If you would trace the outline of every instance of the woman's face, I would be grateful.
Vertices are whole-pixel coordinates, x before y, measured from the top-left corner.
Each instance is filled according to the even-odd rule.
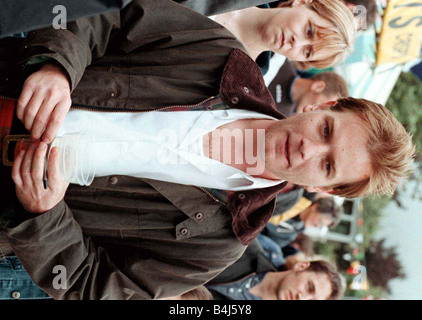
[[[265,24],[262,30],[262,39],[269,50],[285,56],[292,61],[318,61],[328,57],[330,52],[315,52],[315,45],[320,39],[317,31],[320,28],[329,28],[334,27],[332,23],[321,17],[314,11],[310,9],[305,5],[301,5],[294,7],[270,9],[268,10],[277,10],[276,14],[270,16],[269,20]]]

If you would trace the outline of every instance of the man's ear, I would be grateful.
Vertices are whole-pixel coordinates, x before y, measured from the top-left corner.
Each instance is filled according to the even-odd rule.
[[[318,105],[308,105],[303,108],[303,112],[317,111],[326,110],[334,106],[337,102],[338,101],[328,101],[328,102]]]
[[[301,262],[297,262],[293,267],[293,271],[298,272],[303,271],[309,268],[310,264],[310,262],[306,261],[299,261]]]
[[[326,86],[326,83],[324,81],[320,80],[316,81],[313,81],[312,85],[311,86],[311,91],[315,93],[321,93],[325,90]]]
[[[307,186],[303,187],[310,193],[317,193],[315,192],[331,194],[333,191],[333,189],[325,187]]]

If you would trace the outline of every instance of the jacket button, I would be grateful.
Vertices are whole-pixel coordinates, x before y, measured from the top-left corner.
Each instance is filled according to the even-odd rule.
[[[181,229],[180,233],[181,231],[181,234],[187,234],[188,230],[186,228],[182,228],[184,229]]]
[[[111,97],[115,97],[115,93],[113,91],[110,95]]]
[[[231,101],[233,105],[234,104],[237,104],[239,102],[239,98],[237,97],[233,97]]]
[[[118,178],[114,176],[110,178],[109,181],[110,184],[114,185],[118,183]]]
[[[12,297],[15,299],[19,299],[20,297],[20,292],[15,291],[15,292],[12,293]]]
[[[244,91],[247,93],[249,93],[249,89],[246,87],[244,87]]]
[[[244,200],[246,197],[246,195],[242,193],[241,192],[238,196],[238,197],[240,200]]]
[[[203,215],[201,212],[197,212],[199,213],[196,213],[195,218],[199,220],[200,219],[204,216]]]

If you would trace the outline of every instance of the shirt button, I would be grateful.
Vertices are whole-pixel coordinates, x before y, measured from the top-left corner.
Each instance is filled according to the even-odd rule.
[[[113,176],[113,177],[110,178],[109,181],[110,184],[114,185],[118,183],[118,178]]]
[[[231,101],[233,105],[234,104],[237,104],[239,102],[239,98],[237,97],[233,97]]]
[[[181,231],[181,234],[187,234],[188,230],[186,228],[182,228],[184,229],[181,229],[180,233]]]
[[[229,291],[231,293],[233,293],[235,291],[234,288],[230,288]]]
[[[246,195],[242,193],[241,192],[238,196],[238,197],[240,200],[244,200],[246,197]]]
[[[113,91],[110,95],[111,97],[115,97],[115,93]]]
[[[204,216],[203,215],[201,212],[197,212],[199,213],[196,213],[195,218],[199,220],[200,219]]]
[[[241,293],[242,291],[242,289],[238,289],[238,293]]]
[[[15,291],[15,292],[12,293],[12,297],[15,299],[19,299],[20,297],[20,292]]]
[[[246,87],[244,87],[244,91],[247,93],[249,93],[249,89]]]
[[[276,259],[277,258],[277,254],[273,253],[272,256],[273,259]]]

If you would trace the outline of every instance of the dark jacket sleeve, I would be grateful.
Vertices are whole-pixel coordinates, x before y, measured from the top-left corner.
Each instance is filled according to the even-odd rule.
[[[214,277],[237,259],[241,252],[235,257],[222,256],[220,260],[206,259],[208,247],[203,250],[203,255],[193,255],[185,254],[182,261],[175,261],[172,265],[166,261],[137,255],[136,248],[132,249],[128,246],[116,246],[115,250],[99,246],[90,238],[84,236],[81,228],[74,218],[66,203],[62,201],[51,210],[34,218],[25,221],[16,227],[3,230],[5,235],[12,248],[35,283],[52,297],[56,299],[88,299],[92,300],[103,299],[133,300],[154,299],[180,295],[204,284],[210,279]]]
[[[91,64],[92,60],[103,56],[107,49],[113,31],[120,27],[120,12],[111,12],[87,18],[82,18],[67,24],[67,29],[55,29],[51,27],[38,30],[29,33],[24,44],[22,56],[22,63],[25,64],[29,61],[37,57],[47,57],[56,61],[67,73],[71,82],[71,89],[73,90],[79,82],[87,66]]]
[[[223,0],[173,0],[195,11],[204,15],[210,16],[226,12],[237,10],[260,5],[276,1],[278,0],[229,0],[231,1]]]
[[[52,25],[55,18],[61,18],[60,13],[65,16],[67,22],[73,21],[79,18],[107,12],[119,10],[125,7],[131,0],[92,0],[88,1],[80,0],[39,0],[35,1],[21,0],[15,0],[11,1],[1,1],[0,20],[0,38],[19,33],[45,27]]]

